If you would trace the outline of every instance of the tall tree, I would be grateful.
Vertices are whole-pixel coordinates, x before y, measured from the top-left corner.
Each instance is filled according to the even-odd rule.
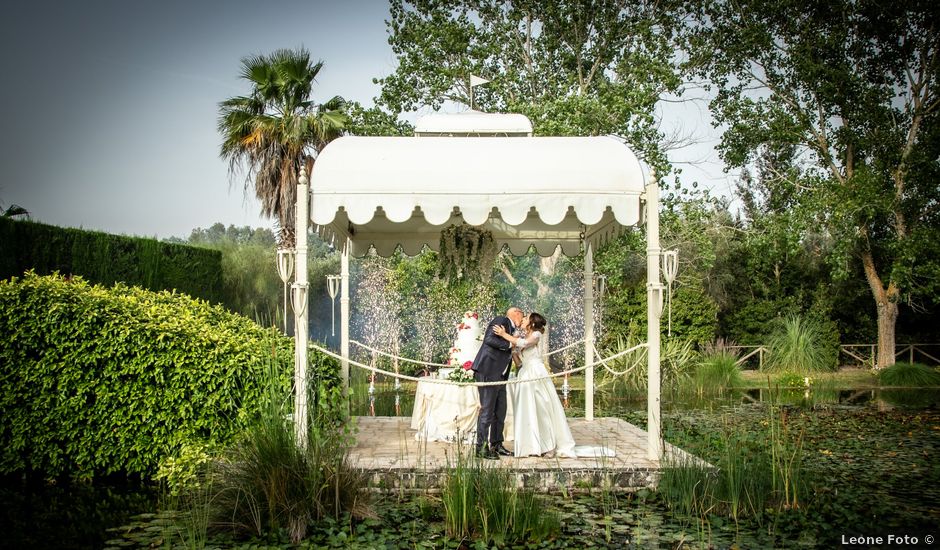
[[[686,50],[690,52],[689,69],[695,76],[705,77],[717,87],[711,106],[718,125],[725,127],[720,150],[729,166],[746,167],[767,152],[795,149],[794,170],[781,171],[766,181],[800,195],[795,207],[811,209],[808,216],[829,232],[842,272],[849,273],[849,258],[860,262],[878,313],[878,368],[895,363],[895,329],[901,301],[913,303],[937,302],[940,271],[936,262],[940,163],[938,112],[940,105],[940,39],[936,6],[930,1],[885,2],[874,0],[695,0],[689,2]]]
[[[245,172],[245,192],[253,185],[255,194],[260,201],[263,215],[277,219],[280,230],[279,241],[284,246],[293,247],[294,241],[296,187],[299,170],[304,161],[311,170],[315,155],[330,141],[340,135],[346,122],[343,98],[337,95],[322,105],[311,101],[312,85],[323,65],[322,61],[312,63],[309,52],[302,48],[295,50],[280,49],[269,55],[254,55],[243,58],[241,77],[252,84],[251,95],[234,97],[220,103],[219,131],[222,135],[221,157],[229,161],[231,173]]]
[[[667,169],[655,113],[656,104],[664,94],[677,91],[681,84],[672,58],[673,50],[670,40],[675,20],[659,3],[646,1],[574,0],[543,2],[535,0],[391,0],[388,40],[399,62],[395,73],[376,81],[383,87],[377,102],[395,114],[427,107],[437,110],[447,102],[470,105],[470,74],[490,79],[490,83],[474,88],[473,107],[483,110],[517,112],[529,115],[537,135],[619,135],[632,144],[664,175]]]

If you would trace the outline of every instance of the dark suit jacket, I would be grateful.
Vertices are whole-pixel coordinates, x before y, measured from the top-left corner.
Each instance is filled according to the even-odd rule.
[[[473,362],[472,370],[475,371],[475,380],[486,382],[498,381],[508,379],[509,367],[511,360],[512,344],[503,338],[494,334],[492,328],[497,325],[503,326],[507,333],[512,334],[513,330],[511,321],[506,317],[500,316],[493,319],[487,326],[484,332],[483,342]]]

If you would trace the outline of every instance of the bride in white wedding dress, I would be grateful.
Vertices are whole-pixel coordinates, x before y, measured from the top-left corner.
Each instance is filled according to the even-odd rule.
[[[536,456],[553,456],[567,458],[601,456],[613,456],[612,451],[603,447],[576,447],[561,401],[551,378],[546,378],[550,373],[543,360],[540,343],[546,321],[542,315],[533,312],[523,320],[521,327],[526,333],[525,339],[506,334],[502,327],[494,327],[494,333],[515,344],[516,350],[521,349],[521,364],[516,377],[517,383],[513,384],[510,392],[513,406],[514,448],[513,453],[515,457]]]

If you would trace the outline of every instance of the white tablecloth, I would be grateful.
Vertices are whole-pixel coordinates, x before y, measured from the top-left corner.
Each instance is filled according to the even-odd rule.
[[[425,439],[429,441],[454,441],[459,437],[465,440],[471,440],[475,435],[479,409],[479,391],[476,386],[432,383],[425,381],[418,381],[412,418],[411,428],[417,430],[416,439]],[[504,427],[504,440],[511,441],[513,433],[512,401],[507,394],[507,414]]]

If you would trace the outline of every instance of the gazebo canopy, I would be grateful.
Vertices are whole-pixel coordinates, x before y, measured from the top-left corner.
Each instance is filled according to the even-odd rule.
[[[640,198],[646,183],[643,168],[631,149],[613,137],[342,137],[330,143],[319,155],[311,175],[311,218],[325,237],[336,236],[343,243],[348,236],[353,256],[364,256],[372,245],[383,256],[391,255],[399,244],[407,255],[418,254],[425,245],[438,251],[440,232],[449,225],[465,222],[491,231],[498,246],[508,245],[513,254],[524,255],[532,245],[543,256],[551,255],[559,244],[566,255],[578,255],[582,241],[598,246],[619,233],[623,227],[639,224],[642,209]]]

